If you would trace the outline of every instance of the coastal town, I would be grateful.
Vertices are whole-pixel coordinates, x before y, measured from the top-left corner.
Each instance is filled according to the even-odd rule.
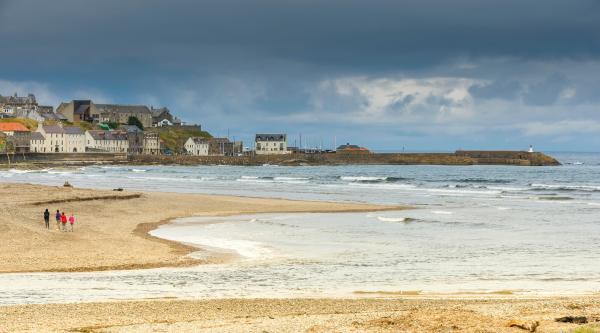
[[[213,137],[202,129],[200,124],[187,124],[165,107],[156,107],[143,105],[105,104],[95,103],[91,100],[75,100],[61,103],[58,107],[39,105],[34,95],[20,96],[16,94],[9,96],[0,96],[0,153],[29,154],[120,153],[131,155],[181,155],[204,156],[240,156],[249,154],[266,155],[278,155],[296,153],[332,153],[336,152],[369,153],[368,149],[351,144],[340,145],[336,150],[306,149],[289,146],[287,135],[282,133],[269,134],[257,133],[252,147],[245,147],[242,141],[235,141],[225,137]],[[169,134],[178,133],[178,140],[167,142]]]

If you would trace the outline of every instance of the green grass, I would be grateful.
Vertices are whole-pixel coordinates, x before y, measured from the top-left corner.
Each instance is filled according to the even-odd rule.
[[[160,138],[164,141],[165,147],[175,152],[181,151],[186,140],[190,137],[201,137],[208,138],[212,137],[208,132],[195,129],[185,128],[180,128],[176,126],[171,126],[167,127],[158,127],[146,128],[146,131],[159,133]]]

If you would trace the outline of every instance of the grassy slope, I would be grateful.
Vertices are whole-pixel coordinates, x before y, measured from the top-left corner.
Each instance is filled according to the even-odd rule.
[[[210,138],[211,136],[208,132],[195,129],[172,127],[155,127],[151,128],[147,128],[146,130],[151,132],[155,132],[159,133],[160,138],[164,141],[165,147],[175,152],[182,150],[184,144],[186,140],[190,137],[201,137]]]

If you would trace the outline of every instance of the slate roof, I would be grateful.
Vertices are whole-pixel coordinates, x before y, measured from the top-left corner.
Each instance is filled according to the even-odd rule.
[[[128,134],[124,131],[109,131],[95,130],[91,130],[87,132],[96,140],[128,140],[127,135]]]
[[[39,132],[33,132],[32,131],[30,140],[45,140],[45,137]]]
[[[65,134],[84,134],[84,133],[81,128],[74,126],[70,126],[68,127],[64,127],[63,130]]]
[[[286,139],[286,134],[256,134],[255,142],[256,141],[285,141]]]
[[[120,130],[123,130],[129,133],[140,132],[142,132],[142,130],[138,127],[135,125],[122,125],[121,127],[120,125]]]
[[[130,105],[108,104],[95,104],[96,108],[101,112],[105,112],[128,113],[134,113],[147,114],[151,114],[150,110],[147,106],[141,105]]]
[[[166,113],[170,114],[170,110],[168,108],[164,107],[161,108],[151,109],[152,117],[156,117],[155,118],[160,116],[164,113]]]
[[[190,139],[192,139],[195,144],[208,144],[209,141],[205,138],[201,137],[190,137]]]
[[[44,132],[49,133],[56,134],[60,134],[64,133],[64,131],[62,127],[58,125],[43,125]]]

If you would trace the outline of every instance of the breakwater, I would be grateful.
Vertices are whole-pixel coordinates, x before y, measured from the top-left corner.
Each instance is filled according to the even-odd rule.
[[[9,166],[9,159],[11,166],[29,165],[36,166],[56,166],[79,165],[110,164],[190,165],[229,165],[254,166],[267,164],[296,166],[309,165],[451,165],[505,165],[528,166],[548,166],[561,165],[558,161],[550,156],[537,152],[532,153],[520,151],[457,151],[453,153],[387,153],[353,154],[330,153],[324,154],[251,155],[237,156],[194,156],[178,155],[174,156],[156,155],[131,155],[106,153],[42,154],[38,153],[22,154],[0,155],[0,165]]]
[[[531,153],[518,151],[458,151],[454,153],[383,153],[361,154],[341,154],[337,153],[321,154],[258,155],[232,156],[161,156],[133,155],[128,158],[130,162],[141,164],[167,164],[190,165],[242,165],[252,166],[268,164],[277,165],[348,165],[352,164],[361,165],[483,165],[549,166],[560,165],[558,161],[552,157],[538,152]]]

